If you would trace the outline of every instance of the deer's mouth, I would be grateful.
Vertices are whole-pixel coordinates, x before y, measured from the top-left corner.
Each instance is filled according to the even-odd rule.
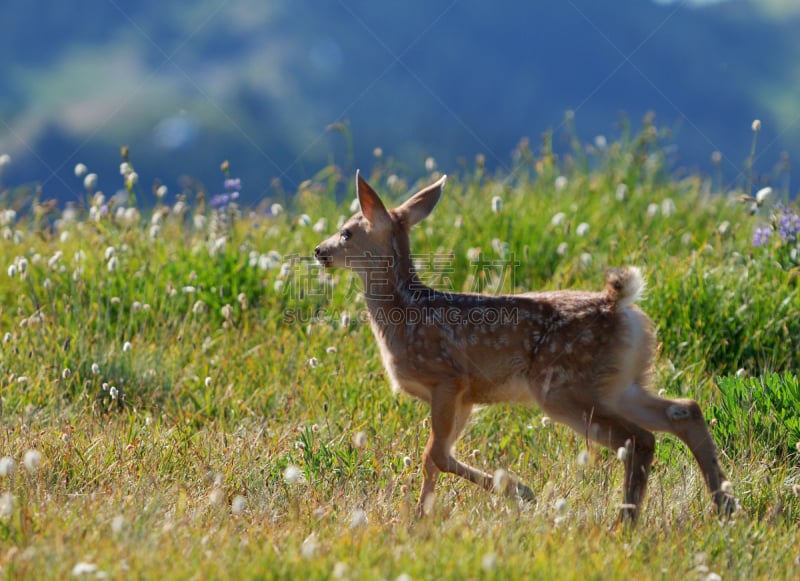
[[[315,249],[314,256],[316,260],[321,266],[326,267],[331,267],[333,262],[333,258],[318,246]]]

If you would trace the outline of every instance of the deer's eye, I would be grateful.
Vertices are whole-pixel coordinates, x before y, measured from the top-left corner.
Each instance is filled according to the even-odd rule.
[[[341,237],[346,241],[349,240],[352,236],[352,232],[348,229],[342,229],[340,233]]]

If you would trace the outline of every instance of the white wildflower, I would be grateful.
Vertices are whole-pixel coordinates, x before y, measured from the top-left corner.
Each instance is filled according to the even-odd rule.
[[[273,203],[270,207],[270,212],[273,216],[277,216],[283,213],[284,209],[282,205],[278,203]]]
[[[587,266],[587,267],[591,265],[593,258],[591,254],[587,252],[585,252],[580,255],[580,261],[583,266]]]
[[[628,186],[624,183],[620,183],[617,187],[615,196],[618,201],[623,201],[627,198],[628,192]]]
[[[224,319],[228,321],[232,320],[233,314],[233,307],[229,304],[225,304],[221,309],[221,313]]]
[[[123,352],[127,352],[131,351],[132,347],[132,345],[129,341],[125,341],[123,344]]]
[[[427,157],[425,161],[425,167],[428,172],[432,172],[436,167],[436,162],[434,158],[432,157]]]
[[[542,416],[541,421],[540,419],[541,425],[544,429],[545,428],[549,427],[552,423],[552,421],[550,417],[546,416]]]
[[[0,154],[0,171],[11,163],[11,159],[10,155],[6,154],[2,154],[1,156]]]
[[[117,515],[112,519],[111,524],[111,528],[113,533],[118,534],[124,529],[125,523],[125,518],[121,515]]]
[[[117,399],[119,395],[119,391],[117,387],[115,386],[110,386],[109,391],[109,395],[111,396],[112,400],[117,400]]]
[[[565,256],[570,248],[566,242],[563,242],[558,245],[556,251],[559,256]]]
[[[96,375],[100,373],[100,368],[98,364],[97,363],[93,363],[91,367],[91,370],[92,374]]]
[[[467,250],[467,259],[471,262],[475,262],[479,261],[482,253],[481,249],[477,247],[472,247]]]
[[[307,214],[301,214],[297,221],[297,225],[304,227],[308,226],[312,223],[310,216]]]
[[[82,163],[77,163],[74,168],[74,173],[76,177],[83,177],[88,171],[88,169],[86,165]]]
[[[751,127],[753,132],[759,132],[761,128],[761,122],[759,119],[755,119],[752,123]]]
[[[566,499],[560,498],[554,503],[554,508],[557,513],[562,514],[566,512],[568,505]]]
[[[588,450],[583,450],[578,454],[577,461],[578,466],[584,467],[589,464],[590,456]]]
[[[576,231],[576,235],[582,237],[586,235],[589,231],[590,227],[588,223],[584,222],[582,222],[577,226]]]
[[[671,198],[667,198],[662,201],[661,207],[661,211],[664,216],[668,217],[674,214],[676,210],[676,207],[674,202]]]
[[[107,268],[109,272],[113,272],[117,270],[119,264],[119,260],[116,256],[112,256],[108,261],[107,266]]]
[[[317,368],[319,365],[319,361],[316,357],[312,357],[308,359],[308,363],[309,367],[313,368]]]
[[[733,487],[731,482],[727,480],[725,480],[721,483],[720,490],[723,492],[727,494],[732,494],[733,492]]]
[[[565,176],[561,175],[555,179],[554,186],[556,191],[560,191],[564,189],[568,184],[568,180]]]
[[[120,165],[120,175],[125,176],[126,176],[133,170],[128,162],[122,162]]]
[[[627,460],[628,452],[627,448],[628,447],[622,446],[618,448],[616,453],[617,457],[620,462],[624,462]]]
[[[652,203],[648,205],[648,207],[646,213],[648,217],[652,217],[658,214],[659,208],[658,204]]]
[[[212,385],[212,378],[208,376],[207,376],[204,381],[204,384],[206,388],[210,388]]]
[[[340,320],[340,326],[344,328],[348,328],[350,324],[350,314],[348,311],[344,311],[341,313]]]
[[[156,195],[159,200],[161,200],[166,196],[168,192],[168,188],[167,186],[162,184],[156,190]]]
[[[606,148],[607,146],[607,138],[603,135],[597,135],[594,139],[594,143],[596,148],[601,150]]]
[[[131,188],[138,182],[139,177],[137,173],[133,171],[132,171],[126,175],[126,187]]]
[[[563,212],[556,212],[551,219],[551,225],[554,226],[558,226],[562,224],[565,220],[567,215]]]

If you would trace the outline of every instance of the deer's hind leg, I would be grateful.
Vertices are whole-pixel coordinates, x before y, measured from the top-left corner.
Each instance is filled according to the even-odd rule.
[[[590,437],[595,441],[615,451],[621,448],[625,450],[623,459],[624,465],[624,477],[623,504],[621,508],[621,515],[624,520],[635,522],[638,518],[640,506],[645,496],[650,471],[654,456],[655,440],[653,433],[623,419],[611,416],[607,417],[598,416],[592,417],[589,432]]]

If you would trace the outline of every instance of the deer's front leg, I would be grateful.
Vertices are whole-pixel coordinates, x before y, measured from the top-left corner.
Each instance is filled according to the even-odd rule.
[[[441,387],[433,393],[431,404],[431,432],[423,458],[423,486],[418,507],[418,513],[423,514],[429,509],[438,476],[442,472],[455,474],[491,491],[496,487],[492,476],[457,460],[452,454],[452,448],[465,426],[472,410],[472,404],[464,403],[460,391]],[[513,479],[509,478],[503,491],[510,496],[519,496],[527,500],[532,500],[533,494],[529,488]]]

